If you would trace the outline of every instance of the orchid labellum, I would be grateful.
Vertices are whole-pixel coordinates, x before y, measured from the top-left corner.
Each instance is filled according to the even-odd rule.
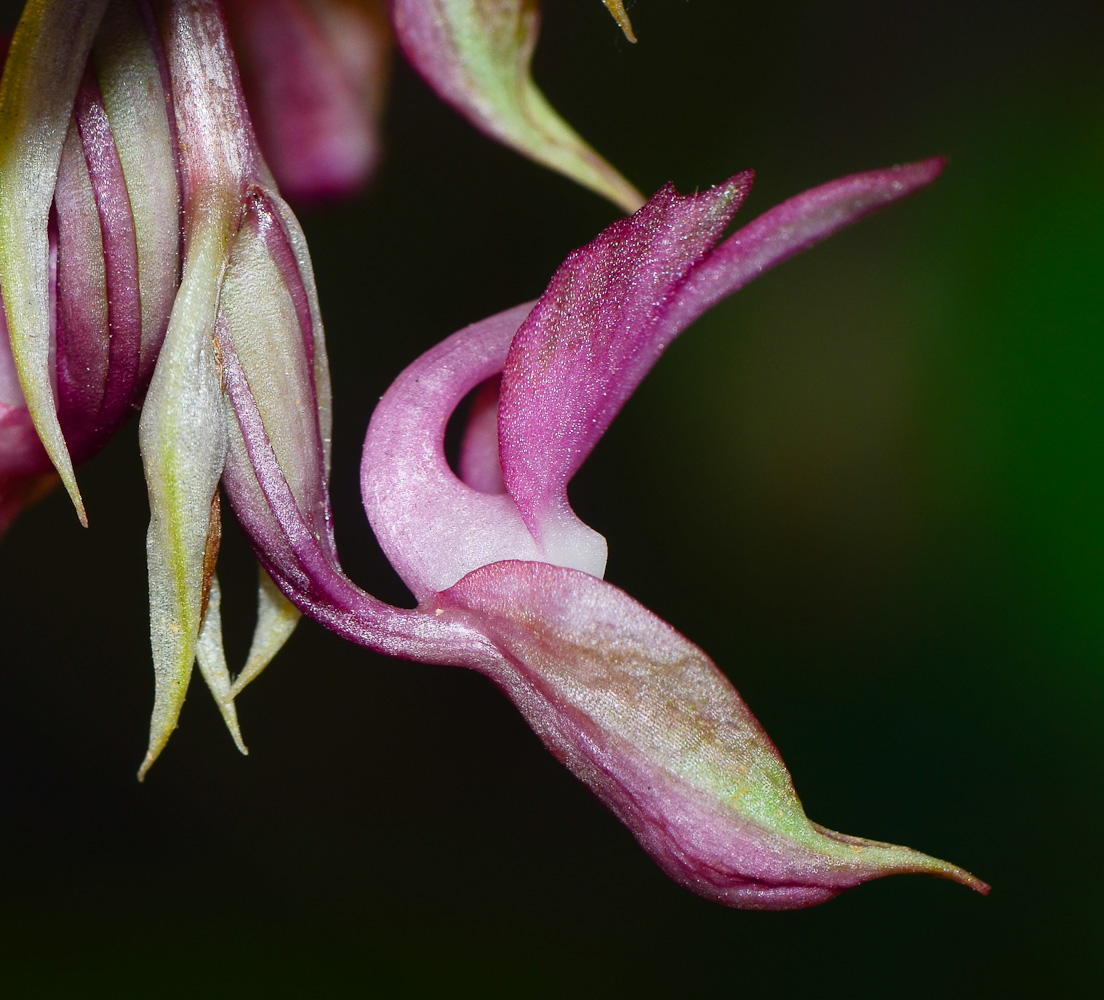
[[[270,661],[303,613],[350,640],[390,656],[474,668],[503,689],[548,748],[619,817],[667,874],[702,895],[737,907],[807,907],[884,874],[929,873],[988,890],[958,867],[905,848],[825,831],[806,818],[781,757],[723,673],[706,654],[612,584],[603,581],[607,542],[572,512],[567,485],[666,345],[715,303],[784,259],[932,181],[941,159],[843,178],[790,199],[723,239],[753,182],[749,171],[710,190],[682,197],[668,185],[637,209],[640,197],[555,116],[528,79],[536,10],[531,3],[392,2],[393,27],[406,52],[436,87],[486,131],[636,210],[568,257],[536,303],[527,303],[464,328],[416,360],[380,401],[366,436],[361,473],[364,506],[380,545],[419,603],[394,608],[364,592],[342,572],[333,536],[329,490],[330,391],[321,318],[304,235],[279,190],[257,142],[222,6],[213,0],[30,3],[12,45],[0,95],[0,286],[7,334],[0,339],[0,526],[47,485],[56,471],[85,519],[74,471],[140,406],[141,450],[152,510],[147,543],[156,700],[142,775],[162,751],[178,717],[196,663],[241,749],[234,698]],[[353,136],[360,76],[332,66],[263,110],[270,151],[292,146],[334,169],[325,183],[343,189],[373,154]],[[261,568],[255,641],[244,668],[232,679],[222,648],[218,577],[215,574],[224,496],[249,537]],[[228,3],[246,48],[253,47],[255,86],[265,93],[273,51],[340,44],[339,35],[316,32],[327,6],[291,2],[263,6],[287,19],[271,26],[258,20],[261,4]],[[459,402],[478,389],[456,474],[444,458],[444,428]],[[325,170],[273,154],[284,176],[310,178]],[[330,69],[342,104],[309,100]]]

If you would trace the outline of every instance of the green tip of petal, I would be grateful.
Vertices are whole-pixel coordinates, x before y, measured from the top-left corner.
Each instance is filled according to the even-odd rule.
[[[603,0],[605,5],[615,20],[621,28],[628,41],[635,44],[637,40],[630,21],[622,0]]]
[[[86,528],[90,525],[83,500],[76,482],[74,475],[71,470],[69,476],[62,476],[63,482],[73,504],[79,521],[82,526]]]
[[[275,585],[263,568],[259,566],[257,621],[250,650],[244,667],[229,689],[229,697],[234,698],[265,669],[292,634],[300,618],[300,612]]]
[[[236,746],[242,755],[248,756],[249,752],[243,740],[237,716],[235,703],[231,697],[217,700],[219,711]]]
[[[951,880],[973,889],[982,895],[988,895],[991,886],[961,867],[903,846],[842,834],[810,822],[810,826],[826,848],[825,853],[838,856],[841,844],[852,852],[856,863],[874,864],[879,875],[898,874],[924,874]]]

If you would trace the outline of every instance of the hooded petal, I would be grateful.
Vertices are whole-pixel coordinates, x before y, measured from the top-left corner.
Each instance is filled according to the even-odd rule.
[[[839,835],[808,821],[778,752],[730,683],[703,652],[620,590],[587,574],[541,563],[506,562],[483,567],[425,606],[441,615],[474,616],[499,653],[478,666],[506,692],[547,747],[611,809],[670,877],[703,896],[742,908],[780,909],[812,906],[866,880],[897,873],[927,873],[959,881],[984,893],[989,887],[962,869],[903,847]]]
[[[465,650],[486,641],[474,631],[415,612],[392,608],[361,590],[343,574],[336,556],[327,490],[329,406],[322,339],[309,263],[282,204],[260,191],[253,192],[228,260],[216,328],[225,386],[224,402],[228,432],[228,453],[223,476],[224,490],[265,571],[259,594],[258,629],[248,664],[232,688],[236,694],[261,670],[293,628],[297,612],[271,588],[267,578],[289,600],[338,633],[380,652],[435,662],[451,662]]]
[[[368,181],[380,156],[380,126],[390,60],[390,34],[383,0],[352,2],[348,0],[230,0],[226,8],[242,69],[244,86],[264,154],[284,195],[293,201],[311,201],[354,193]]]
[[[368,518],[389,561],[419,600],[447,588],[476,567],[504,559],[542,559],[542,551],[527,528],[513,499],[504,493],[481,492],[459,479],[448,466],[443,447],[445,428],[454,409],[468,392],[501,369],[510,343],[532,304],[524,304],[461,330],[419,358],[396,379],[375,410],[366,436],[361,468],[362,496]]]
[[[50,371],[52,345],[49,300],[48,216],[73,103],[106,0],[37,0],[27,5],[13,38],[0,87],[0,275],[13,353],[31,416],[43,444],[68,491],[82,523],[88,523],[57,414]]]
[[[224,276],[216,334],[225,370],[228,394],[223,401],[231,434],[226,483],[229,498],[247,531],[259,523],[268,525],[265,501],[252,487],[254,480],[241,465],[251,461],[239,431],[233,402],[244,398],[266,431],[274,460],[299,512],[310,523],[312,536],[336,562],[326,485],[327,455],[323,445],[323,414],[319,406],[319,378],[328,386],[324,360],[316,366],[315,351],[324,351],[310,272],[301,270],[277,206],[259,189],[250,196],[242,223],[231,248]],[[235,694],[261,672],[293,631],[299,615],[261,569],[257,626],[247,665],[233,686]]]
[[[630,212],[642,203],[643,197],[580,138],[554,110],[531,79],[530,64],[537,37],[539,20],[537,0],[498,0],[492,4],[482,0],[390,0],[396,38],[405,55],[439,95],[484,132],[542,164],[568,176]]]

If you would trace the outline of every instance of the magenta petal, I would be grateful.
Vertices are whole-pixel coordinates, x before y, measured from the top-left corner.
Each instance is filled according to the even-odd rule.
[[[511,562],[485,566],[424,606],[444,616],[476,621],[496,646],[498,655],[472,665],[489,675],[504,690],[548,748],[612,810],[669,876],[696,892],[729,905],[768,910],[815,905],[859,883],[894,873],[927,873],[959,881],[985,893],[988,887],[960,868],[905,848],[831,833],[807,820],[780,755],[731,684],[702,651],[619,589],[588,575],[544,564]]]
[[[70,161],[68,141],[63,153],[56,203],[58,224],[58,292],[57,368],[59,417],[74,459],[81,462],[100,447],[131,413],[138,382],[142,324],[135,229],[124,175],[96,80],[88,68],[77,95],[75,117],[84,163]],[[100,232],[85,234],[87,209],[78,202],[82,187],[93,196]],[[81,258],[97,255],[102,255],[102,263]],[[80,170],[80,178],[65,176]]]
[[[553,562],[564,562],[556,554],[577,544],[577,522],[567,502],[567,484],[674,334],[663,318],[671,300],[722,233],[750,189],[752,175],[747,171],[704,193],[683,197],[668,184],[631,218],[616,221],[596,239],[567,258],[515,338],[504,366],[499,417],[500,447],[504,480],[526,523]]]
[[[619,221],[565,261],[515,339],[504,367],[499,416],[500,452],[504,482],[549,561],[572,565],[561,553],[578,545],[578,523],[569,506],[565,487],[630,394],[669,343],[699,315],[764,271],[872,212],[932,182],[944,166],[940,157],[915,164],[853,175],[805,192],[764,214],[714,249],[713,245],[750,187],[749,172],[701,195],[681,197],[667,186],[633,217]]]
[[[226,5],[235,44],[241,62],[243,82],[263,153],[284,195],[291,200],[313,200],[352,194],[368,180],[380,156],[379,128],[389,63],[390,35],[382,3],[353,5],[327,0],[310,4],[297,0],[231,0]]]
[[[664,320],[672,338],[705,311],[768,269],[874,212],[915,192],[933,182],[943,170],[946,158],[934,157],[923,161],[847,176],[802,193],[770,210],[743,227],[722,243],[693,271]]]
[[[422,355],[397,378],[375,409],[365,441],[361,471],[362,495],[368,518],[389,561],[419,600],[443,590],[477,567],[504,559],[543,559],[542,552],[525,525],[513,500],[504,493],[482,492],[460,480],[449,467],[443,449],[445,427],[454,409],[467,393],[500,370],[516,330],[532,306],[528,303],[469,326]]]

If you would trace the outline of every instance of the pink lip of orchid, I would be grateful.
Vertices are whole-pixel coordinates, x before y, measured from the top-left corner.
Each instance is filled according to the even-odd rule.
[[[742,908],[790,908],[814,905],[872,877],[908,872],[936,874],[987,892],[987,886],[962,869],[908,849],[833,833],[806,819],[779,754],[729,682],[702,652],[620,590],[602,581],[606,544],[567,507],[565,485],[668,342],[710,306],[774,264],[936,178],[941,159],[841,179],[792,199],[715,245],[751,185],[748,173],[700,195],[681,197],[666,187],[633,217],[618,222],[563,264],[542,298],[467,327],[432,349],[402,373],[377,406],[365,443],[361,481],[366,510],[383,550],[421,603],[413,610],[393,609],[361,591],[344,576],[336,560],[325,500],[298,498],[244,367],[228,344],[223,349],[228,395],[235,416],[226,475],[227,495],[271,578],[293,603],[332,630],[381,653],[478,669],[500,685],[552,752],[597,794],[671,877],[702,895]],[[454,475],[443,454],[443,435],[450,414],[469,391],[502,372],[496,422],[491,391],[483,389],[460,463],[468,482]]]

